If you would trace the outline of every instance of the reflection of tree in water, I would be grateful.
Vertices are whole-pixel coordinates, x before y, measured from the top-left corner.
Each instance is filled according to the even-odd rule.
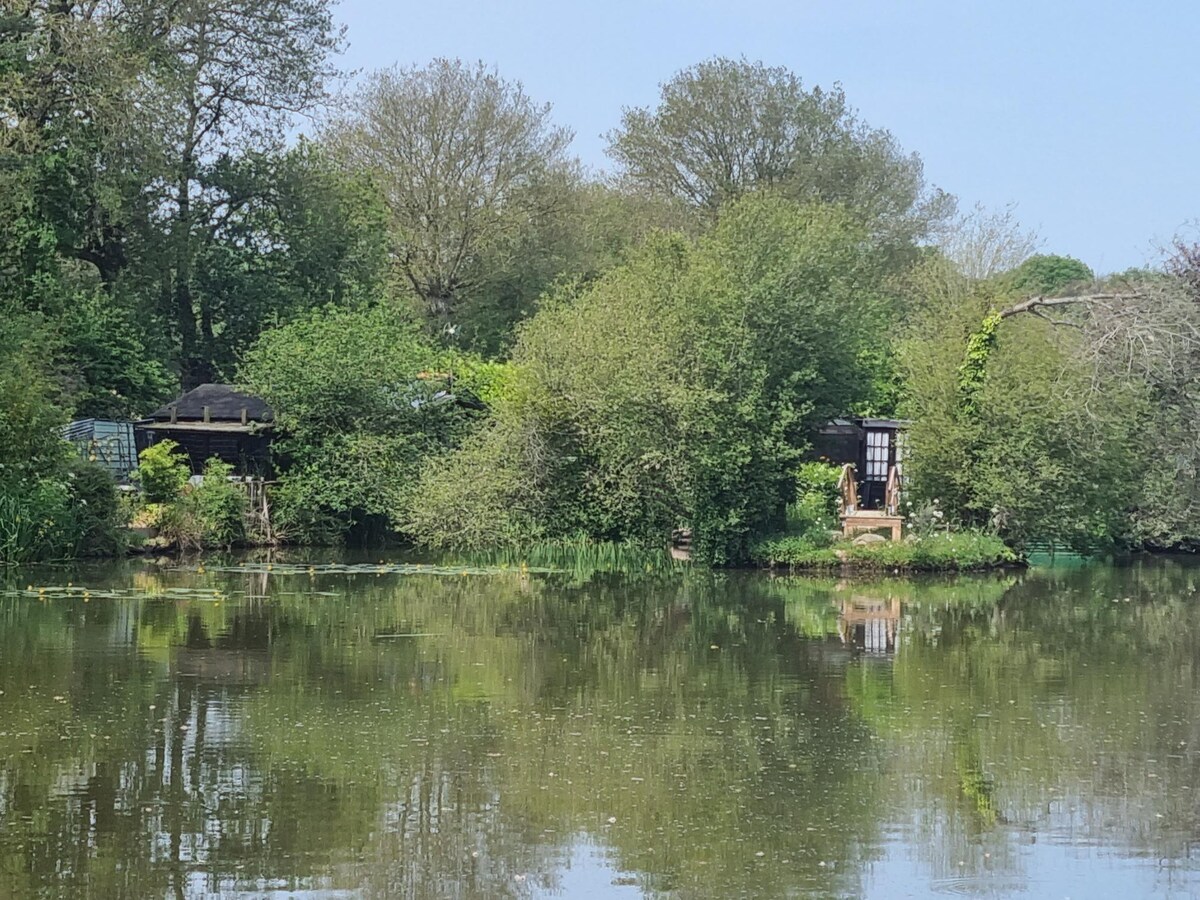
[[[1190,747],[1200,748],[1196,731],[1200,716],[1200,672],[1192,665],[1200,632],[1200,611],[1189,600],[1196,590],[1195,569],[1159,563],[1131,569],[1096,567],[1067,573],[1033,572],[1011,587],[997,603],[906,612],[906,640],[885,680],[865,666],[856,695],[862,715],[886,741],[892,771],[890,806],[913,811],[911,821],[896,824],[912,831],[912,843],[935,879],[1020,877],[1028,863],[1024,849],[1038,842],[1110,846],[1130,855],[1153,854],[1164,871],[1193,868],[1188,844],[1200,834],[1199,768]]]
[[[1021,842],[1071,826],[1129,847],[1181,859],[1200,822],[1188,785],[1198,785],[1197,613],[1187,599],[1197,589],[1186,569],[1167,568],[998,580],[850,583],[698,573],[637,579],[315,577],[288,576],[240,597],[237,576],[166,573],[149,586],[192,586],[226,599],[148,599],[107,604],[0,602],[0,894],[180,895],[195,891],[362,887],[375,896],[520,896],[554,881],[581,839],[602,846],[646,889],[698,897],[805,892],[855,893],[886,829],[906,829],[932,877],[1020,871]],[[845,630],[857,614],[895,624],[894,653],[872,653]]]
[[[862,824],[849,827],[830,777],[852,777],[863,734],[843,717],[803,640],[778,630],[779,609],[756,599],[731,601],[719,583],[672,581],[646,591],[615,578],[579,588],[489,580],[362,579],[335,598],[285,591],[261,601],[142,600],[132,625],[114,623],[115,607],[88,609],[73,644],[25,645],[21,629],[0,632],[6,662],[53,650],[47,685],[92,659],[98,679],[87,703],[70,703],[76,731],[91,733],[101,721],[123,721],[123,733],[72,745],[44,742],[59,769],[92,771],[86,806],[51,767],[18,769],[28,810],[53,810],[59,844],[28,869],[34,882],[64,890],[122,879],[148,893],[243,887],[369,885],[380,895],[504,896],[550,880],[582,833],[611,845],[627,867],[656,873],[660,883],[729,885],[763,867],[755,851],[778,854],[772,878],[785,885],[823,857],[843,859]],[[59,633],[44,621],[63,611],[47,606],[22,610],[24,635]],[[6,829],[0,848],[28,861],[29,846]],[[814,824],[781,833],[779,815]],[[692,871],[688,859],[704,852],[710,871]]]

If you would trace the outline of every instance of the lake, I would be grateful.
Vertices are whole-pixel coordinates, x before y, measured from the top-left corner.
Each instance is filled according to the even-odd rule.
[[[1200,892],[1200,566],[1166,560],[953,579],[845,581],[650,566],[623,574],[385,563],[334,564],[320,555],[271,561],[127,562],[0,573],[0,897],[625,898],[921,897],[938,894],[996,897],[1185,897]]]

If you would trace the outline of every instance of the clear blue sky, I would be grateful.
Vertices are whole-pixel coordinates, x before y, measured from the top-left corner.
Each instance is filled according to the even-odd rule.
[[[741,56],[791,68],[809,85],[840,81],[867,123],[891,130],[905,147],[922,155],[928,180],[960,197],[960,206],[1017,204],[1017,217],[1043,237],[1045,251],[1074,255],[1102,273],[1155,261],[1162,246],[1200,216],[1200,182],[1195,173],[1200,146],[1200,3],[1162,0],[1061,0],[982,2],[971,0],[693,0],[600,0],[596,2],[467,0],[399,3],[388,0],[342,0],[337,16],[348,26],[348,67],[367,69],[446,56],[494,63],[504,77],[520,80],[533,98],[552,103],[556,121],[575,130],[574,152],[591,167],[605,167],[603,133],[617,125],[623,105],[653,105],[659,84],[679,69],[713,55]]]

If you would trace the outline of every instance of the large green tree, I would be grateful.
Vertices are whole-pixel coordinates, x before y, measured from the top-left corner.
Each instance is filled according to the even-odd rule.
[[[222,328],[211,294],[197,290],[197,257],[234,209],[259,195],[253,182],[242,182],[250,197],[222,189],[219,164],[224,157],[278,149],[293,115],[312,111],[325,97],[326,82],[338,73],[330,59],[340,48],[341,32],[333,23],[328,0],[184,0],[165,9],[153,2],[140,11],[142,24],[154,38],[155,58],[136,100],[148,110],[146,126],[154,128],[161,142],[160,177],[148,187],[158,190],[157,214],[170,241],[169,280],[161,286],[169,304],[165,312],[178,342],[181,377],[186,386],[210,379],[216,374],[212,353]]]
[[[426,541],[448,544],[480,544],[582,534],[595,538],[657,542],[678,526],[694,527],[698,554],[717,563],[744,560],[750,539],[776,524],[793,486],[791,474],[812,425],[844,409],[868,387],[861,352],[880,333],[879,260],[867,247],[861,227],[842,211],[763,197],[747,199],[731,208],[713,233],[694,244],[678,236],[658,239],[591,285],[567,286],[521,330],[513,355],[514,381],[496,407],[495,421],[443,464],[432,467],[414,503],[414,532]]]
[[[551,232],[568,215],[572,192],[581,177],[566,152],[573,135],[551,121],[549,106],[534,102],[518,82],[506,80],[485,65],[469,65],[457,60],[437,59],[425,66],[393,68],[372,73],[327,126],[324,139],[348,167],[371,175],[389,208],[395,261],[399,276],[435,327],[454,333],[464,305],[487,290],[499,272],[511,297],[504,305],[520,307],[545,286],[547,266],[554,273],[557,250]]]
[[[609,152],[626,178],[648,189],[682,199],[707,217],[748,191],[770,188],[801,202],[843,203],[880,240],[901,246],[925,237],[954,210],[951,197],[926,185],[920,158],[902,151],[891,134],[863,123],[840,89],[805,88],[798,76],[786,69],[743,60],[714,58],[680,71],[662,85],[658,106],[625,109],[620,126],[609,135]]]
[[[380,305],[353,310],[329,306],[266,333],[246,356],[241,376],[244,385],[270,403],[276,414],[277,437],[274,450],[282,481],[275,495],[278,527],[287,540],[336,542],[352,535],[377,539],[403,530],[422,465],[429,456],[455,447],[470,427],[479,403],[461,391],[471,383],[471,367],[436,348],[407,309]]]
[[[1014,278],[1004,275],[981,281],[962,276],[944,257],[932,257],[911,276],[911,288],[920,301],[907,325],[898,356],[907,381],[903,413],[912,420],[904,474],[917,502],[937,500],[960,524],[992,528],[1017,547],[1041,544],[1092,552],[1129,538],[1129,516],[1138,496],[1143,431],[1150,409],[1145,380],[1099,362],[1097,324],[1106,300],[1073,299],[1049,310],[1067,310],[1065,319],[1052,319],[1013,287]]]

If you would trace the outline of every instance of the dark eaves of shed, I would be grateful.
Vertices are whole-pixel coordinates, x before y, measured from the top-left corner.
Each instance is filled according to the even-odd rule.
[[[263,399],[238,390],[232,386],[221,384],[203,384],[150,414],[149,419],[160,421],[180,420],[185,421],[202,421],[206,420],[214,422],[272,422],[275,414]]]

